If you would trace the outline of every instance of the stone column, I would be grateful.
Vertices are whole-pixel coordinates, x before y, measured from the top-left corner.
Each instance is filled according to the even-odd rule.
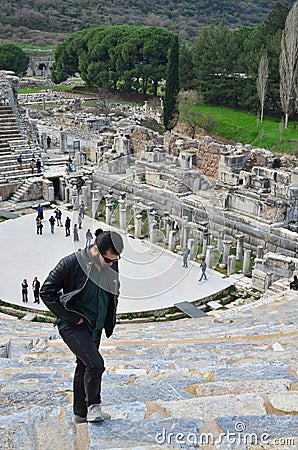
[[[65,153],[66,153],[68,148],[67,147],[67,132],[63,131],[61,131],[60,134],[60,151],[64,152]]]
[[[206,262],[207,268],[212,268],[213,266],[214,258],[214,254],[215,246],[211,245],[208,245],[206,248]]]
[[[85,191],[87,196],[90,196],[91,194],[92,182],[93,181],[89,179],[85,181],[85,185],[83,187],[87,190]]]
[[[260,245],[258,246],[257,247],[256,256],[257,258],[261,258],[261,260],[264,256],[264,247]]]
[[[170,231],[169,236],[169,250],[173,252],[174,252],[176,245],[176,236],[177,232],[175,230],[171,230],[173,231]]]
[[[223,264],[227,265],[228,261],[228,258],[230,254],[230,249],[232,242],[230,241],[225,241],[227,240],[223,241]]]
[[[70,196],[71,198],[70,190],[70,186],[68,185],[66,185],[65,190],[65,197],[64,199],[65,203],[70,203],[71,199]]]
[[[136,238],[140,238],[141,237],[142,229],[142,216],[141,214],[137,214],[135,215],[134,216],[134,227],[135,231],[134,233]]]
[[[109,202],[106,202],[105,209],[106,220],[106,224],[111,225],[112,220],[112,216],[113,204]]]
[[[119,203],[119,225],[120,229],[121,229],[126,231],[126,211],[125,200],[121,199],[120,198],[118,205]]]
[[[66,181],[65,179],[61,177],[59,180],[59,194],[61,198],[64,202],[67,202],[66,197]]]
[[[197,230],[193,230],[193,234],[194,246],[194,257],[195,259],[198,250],[199,238],[199,232]]]
[[[249,275],[250,273],[251,254],[251,251],[248,249],[244,249],[244,255],[243,262],[242,273],[245,275]]]
[[[229,276],[235,273],[236,269],[236,256],[232,255],[231,255],[229,256],[228,257],[227,273],[228,275]]]
[[[154,209],[153,211],[149,211],[147,215],[148,221],[148,229],[150,229],[150,226],[155,223],[155,220],[156,212]]]
[[[209,243],[209,236],[210,236],[208,232],[204,232],[203,234],[202,251],[202,255],[205,256],[206,254],[207,247]]]
[[[99,190],[91,190],[90,192],[92,196],[91,204],[92,210],[92,218],[95,218],[97,214],[98,202],[99,201],[98,198]]]
[[[157,227],[156,223],[152,223],[150,224],[149,233],[149,239],[151,243],[155,244],[157,239]]]
[[[217,244],[217,248],[221,254],[223,251],[223,247],[224,231],[222,230],[218,232]]]
[[[190,232],[190,228],[189,223],[185,223],[187,224],[183,224],[182,244],[183,248],[186,246],[189,239]]]
[[[242,261],[243,259],[243,251],[244,239],[244,235],[237,235],[236,238],[237,238],[236,255],[236,259]]]
[[[172,221],[169,217],[165,217],[166,234],[166,241],[168,241],[170,232],[172,229],[173,222]]]
[[[43,132],[42,135],[42,143],[41,143],[44,150],[48,149],[47,148],[47,143],[46,139],[47,137],[47,133]]]
[[[77,185],[74,185],[72,189],[72,200],[73,210],[74,210],[78,209],[79,205],[79,198],[78,194]]]
[[[188,239],[187,244],[188,249],[189,247],[190,252],[189,256],[189,260],[193,260],[194,258],[194,239]]]

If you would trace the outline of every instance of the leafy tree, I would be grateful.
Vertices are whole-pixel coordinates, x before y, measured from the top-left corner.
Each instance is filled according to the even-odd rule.
[[[30,58],[24,52],[21,48],[15,45],[11,44],[2,44],[0,47],[0,70],[4,70],[13,71],[20,76],[25,74],[28,68]]]
[[[232,48],[231,43],[231,33],[224,22],[219,25],[215,26],[211,25],[203,28],[200,33],[193,46],[193,58],[194,70],[196,78],[196,86],[202,94],[207,102],[224,105],[227,105],[231,103],[229,96],[231,91],[230,85],[233,84],[233,76],[235,72],[235,61],[237,60],[231,52]]]
[[[295,103],[294,99],[295,88],[298,81],[298,1],[296,1],[289,13],[286,20],[285,28],[282,35],[280,61],[280,96],[282,109],[285,115],[285,123],[284,128],[288,128],[288,121],[289,115]]]
[[[178,121],[179,115],[178,103],[179,85],[179,46],[178,35],[175,35],[171,46],[169,50],[169,55],[167,67],[167,72],[165,92],[163,117],[164,123],[166,130],[171,131],[176,125]]]
[[[179,85],[181,89],[187,90],[191,90],[195,88],[194,78],[195,80],[194,67],[192,60],[192,47],[190,43],[184,41],[180,42],[179,55]]]
[[[145,94],[149,87],[153,86],[153,94],[157,95],[158,83],[166,77],[166,70],[168,51],[173,35],[166,31],[158,28],[121,25],[122,26],[103,26],[81,31],[72,35],[56,48],[55,61],[51,75],[52,79],[55,83],[63,81],[69,76],[78,71],[87,85],[105,89],[112,92],[117,89],[128,92],[142,90]]]

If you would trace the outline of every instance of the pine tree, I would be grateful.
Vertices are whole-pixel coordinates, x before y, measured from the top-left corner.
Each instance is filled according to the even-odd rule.
[[[178,103],[179,85],[179,48],[178,35],[175,35],[173,41],[172,45],[170,46],[169,53],[167,68],[166,85],[165,89],[163,117],[164,123],[166,130],[171,131],[176,125],[178,121],[179,115]]]

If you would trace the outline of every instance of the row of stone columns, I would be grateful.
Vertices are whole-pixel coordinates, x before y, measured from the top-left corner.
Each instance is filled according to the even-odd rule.
[[[194,259],[197,246],[199,242],[202,250],[201,253],[205,260],[208,268],[214,267],[214,253],[216,249],[222,254],[222,262],[227,268],[228,276],[236,272],[236,260],[242,261],[242,272],[246,275],[250,274],[251,256],[251,251],[244,247],[244,235],[240,234],[236,236],[236,256],[230,254],[232,240],[224,240],[224,231],[219,231],[217,242],[217,246],[210,244],[210,234],[205,224],[201,224],[201,228],[197,230],[193,227],[198,225],[188,221],[188,216],[183,217],[180,226],[180,231],[173,229],[175,220],[166,211],[162,219],[165,232],[165,240],[168,244],[168,250],[175,252],[178,240],[181,244],[181,248],[187,246],[190,250],[190,259]],[[136,238],[141,238],[142,235],[143,219],[141,211],[147,208],[147,214],[149,238],[151,243],[157,243],[158,229],[156,218],[156,212],[153,208],[153,204],[142,205],[139,198],[135,197],[135,202],[133,206],[134,230],[134,234]],[[119,228],[125,232],[127,229],[127,208],[124,194],[118,202],[119,214]],[[106,223],[111,226],[113,210],[112,195],[109,194],[105,196],[105,207]],[[92,190],[92,216],[96,216],[99,200],[99,190]],[[257,254],[262,255],[262,247],[259,247]],[[194,237],[190,239],[191,229]]]

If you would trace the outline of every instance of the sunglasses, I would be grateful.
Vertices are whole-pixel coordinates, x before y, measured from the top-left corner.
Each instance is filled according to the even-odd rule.
[[[120,254],[118,257],[119,258],[111,259],[106,257],[102,255],[102,257],[107,264],[110,263],[112,263],[120,260],[121,258]]]

